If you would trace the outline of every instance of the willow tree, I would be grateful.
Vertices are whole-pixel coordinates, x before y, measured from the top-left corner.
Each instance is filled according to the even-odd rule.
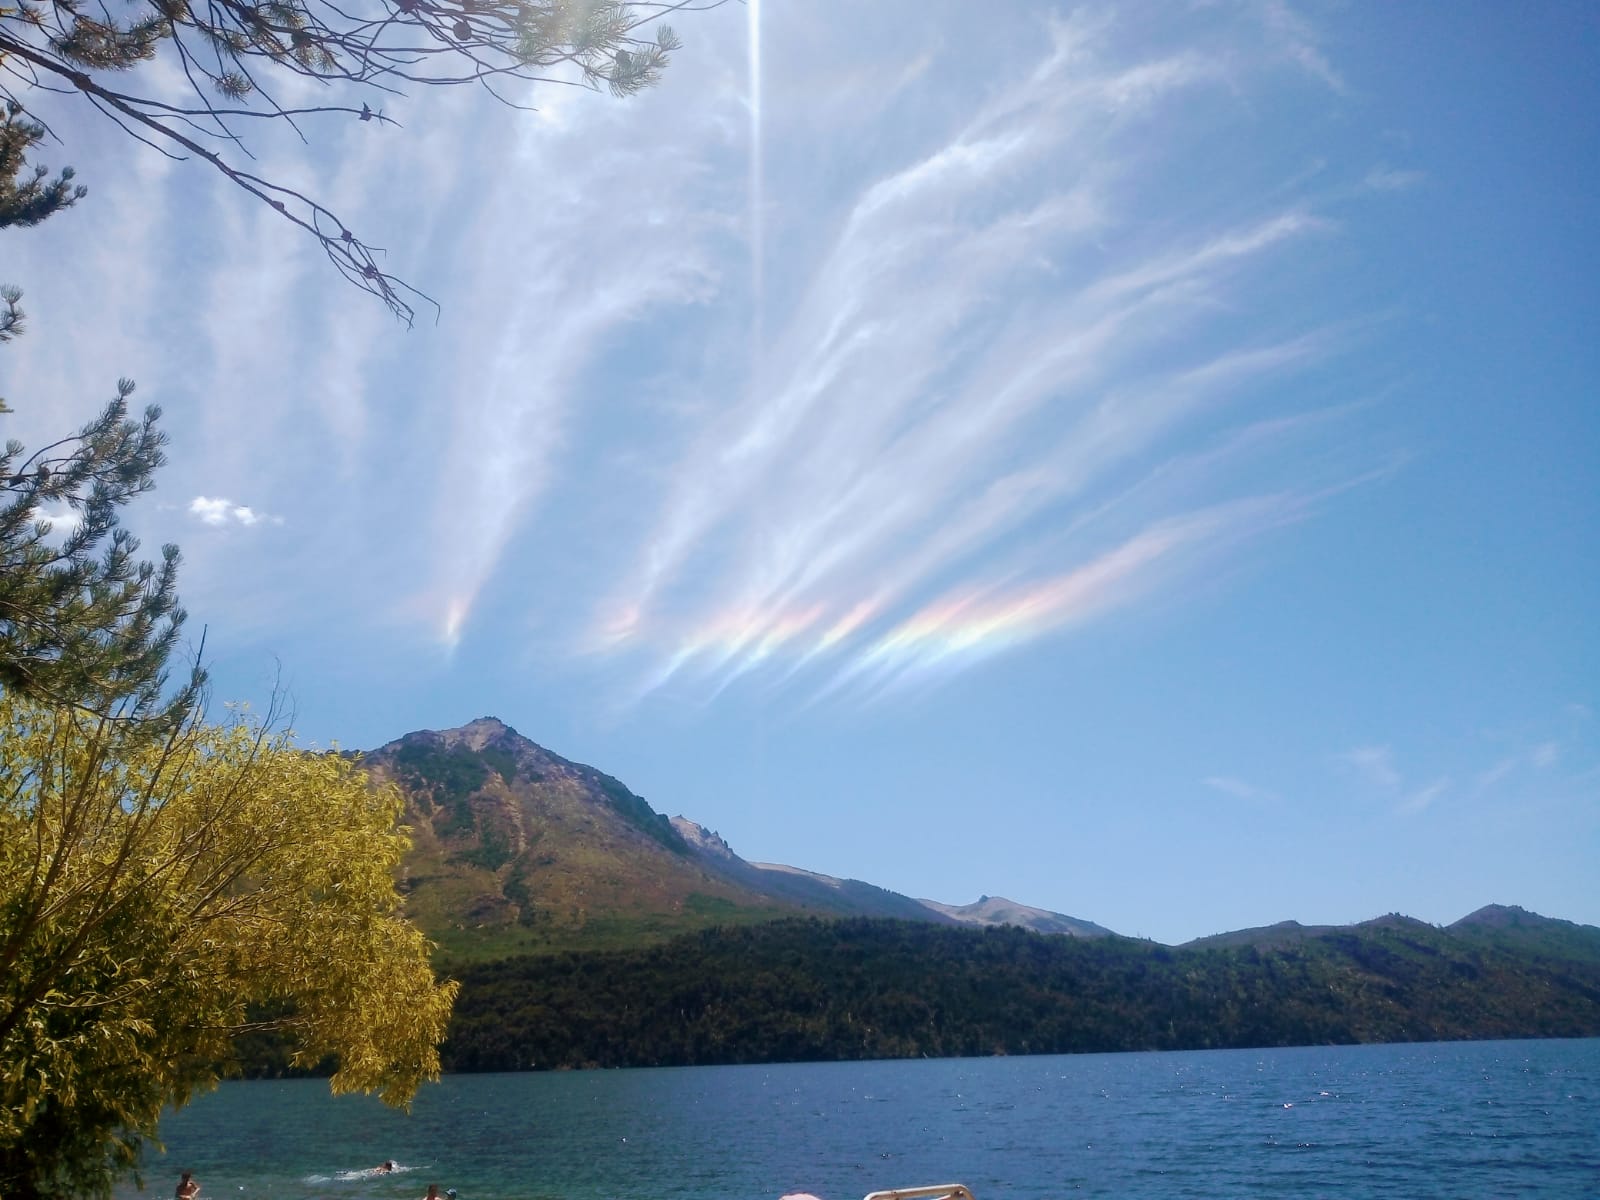
[[[165,1105],[179,1105],[219,1079],[235,1036],[270,1029],[287,1039],[300,1066],[334,1059],[333,1091],[374,1090],[391,1103],[406,1104],[420,1083],[434,1076],[456,985],[434,981],[426,940],[401,914],[392,875],[407,845],[395,790],[370,787],[361,769],[340,755],[310,755],[243,716],[215,726],[193,718],[161,740],[131,735],[129,726],[78,711],[0,694],[0,1145],[0,1194],[11,1200],[107,1194],[116,1178],[133,1168]]]
[[[374,129],[396,124],[403,94],[418,87],[479,85],[497,99],[520,108],[526,82],[581,86],[625,96],[655,83],[678,41],[661,17],[685,9],[716,7],[722,0],[641,3],[634,0],[215,0],[132,0],[113,6],[74,0],[17,0],[0,6],[0,96],[10,114],[11,175],[34,189],[35,212],[82,194],[69,173],[50,182],[46,169],[23,170],[22,153],[39,141],[41,111],[78,96],[133,137],[170,156],[202,161],[314,238],[343,276],[409,320],[414,290],[384,268],[379,251],[353,232],[338,215],[304,192],[260,173],[247,151],[245,131],[250,124],[286,123],[304,138],[316,122],[355,119]],[[174,97],[161,76],[136,69],[162,59],[186,90]],[[308,103],[280,103],[278,93],[307,96],[294,77],[317,84]],[[0,180],[6,177],[5,142],[0,140]]]

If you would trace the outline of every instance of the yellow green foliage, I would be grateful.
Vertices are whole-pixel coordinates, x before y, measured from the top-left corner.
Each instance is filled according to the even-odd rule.
[[[281,1030],[303,1066],[334,1056],[333,1091],[376,1090],[389,1103],[406,1104],[422,1081],[433,1078],[456,987],[433,979],[427,939],[403,918],[392,878],[408,845],[394,788],[370,788],[364,772],[341,756],[308,754],[244,717],[213,726],[194,719],[162,739],[92,715],[0,695],[0,1193],[9,1199],[106,1193],[113,1178],[131,1168],[163,1109],[214,1083],[236,1033]]]

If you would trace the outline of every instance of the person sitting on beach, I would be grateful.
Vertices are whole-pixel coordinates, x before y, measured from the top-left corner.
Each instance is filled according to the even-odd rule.
[[[192,1200],[199,1195],[201,1188],[199,1182],[193,1178],[191,1171],[183,1170],[174,1192],[175,1200]]]

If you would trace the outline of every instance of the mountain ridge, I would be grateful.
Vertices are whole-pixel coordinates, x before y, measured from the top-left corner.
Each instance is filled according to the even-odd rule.
[[[992,923],[992,916],[914,899],[861,880],[842,879],[784,864],[748,862],[715,832],[683,816],[669,819],[612,775],[544,748],[496,717],[485,716],[446,730],[415,730],[361,756],[374,781],[399,787],[414,842],[399,879],[411,915],[449,955],[465,957],[639,944],[716,924],[758,922],[784,916],[877,917],[955,925]],[[1013,904],[1013,920],[1056,932],[1098,936],[1109,932],[1090,922]]]
[[[444,1059],[450,1071],[652,1066],[1127,1051],[1600,1036],[1600,929],[1525,913],[1500,929],[1483,920],[1443,928],[1410,919],[1379,918],[1279,947],[1171,947],[1123,937],[1062,938],[1012,927],[962,928],[904,921],[791,919],[687,935],[655,947],[468,966]]]
[[[609,774],[549,752],[491,717],[455,729],[407,733],[365,757],[374,781],[399,787],[414,841],[398,875],[407,913],[437,942],[441,967],[462,985],[443,1053],[447,1070],[674,1065],[1496,1038],[1600,1036],[1600,929],[1494,902],[1442,927],[1393,912],[1346,926],[1305,926],[1291,920],[1168,946],[990,895],[964,906],[914,899],[865,883],[778,864],[747,862],[718,834],[682,816],[669,820]],[[237,1069],[254,1076],[301,1073],[283,1040],[263,1035],[236,1046]]]
[[[1075,938],[1117,937],[1115,932],[1094,922],[986,894],[968,905],[907,896],[862,880],[842,879],[793,865],[745,861],[721,835],[683,815],[667,818],[616,778],[594,767],[565,758],[530,740],[501,719],[485,715],[452,729],[411,731],[360,757],[375,782],[399,786],[414,841],[399,878],[409,913],[449,956],[476,958],[501,954],[615,948],[655,942],[714,925],[742,925],[795,916],[893,918],[943,926],[978,928],[1007,926]],[[1488,904],[1444,927],[1394,913],[1350,925],[1304,925],[1292,920],[1193,939],[1180,948],[1280,950],[1353,930],[1411,926],[1538,943],[1552,955],[1587,954],[1593,928],[1531,912],[1514,905]]]

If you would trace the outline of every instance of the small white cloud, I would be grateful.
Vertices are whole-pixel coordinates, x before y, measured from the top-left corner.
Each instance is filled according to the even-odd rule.
[[[1321,35],[1314,25],[1281,0],[1269,0],[1260,10],[1267,28],[1277,44],[1279,53],[1308,73],[1321,80],[1335,92],[1343,94],[1349,89],[1320,47]]]
[[[1214,790],[1241,800],[1257,802],[1273,801],[1277,799],[1276,794],[1235,777],[1213,776],[1203,780],[1204,784]]]
[[[1387,746],[1366,746],[1353,749],[1339,756],[1340,760],[1357,771],[1373,784],[1387,790],[1398,790],[1402,782],[1400,774],[1393,765],[1392,751]]]
[[[1474,789],[1478,793],[1485,791],[1499,783],[1514,771],[1518,765],[1518,758],[1514,756],[1502,759],[1480,774],[1477,778]]]
[[[1554,765],[1559,757],[1559,745],[1553,741],[1547,741],[1536,746],[1530,753],[1530,760],[1535,767],[1542,768],[1547,768]]]
[[[1449,786],[1449,779],[1441,778],[1406,796],[1399,805],[1398,811],[1405,814],[1418,813],[1430,806]]]
[[[38,508],[35,512],[36,519],[50,523],[52,534],[59,536],[69,535],[79,527],[83,519],[82,513],[67,504],[58,509]]]
[[[197,496],[189,504],[188,511],[203,523],[216,527],[232,524],[248,527],[264,522],[282,525],[282,519],[257,512],[249,506],[235,504],[229,499]]]
[[[1401,191],[1410,189],[1419,185],[1427,179],[1425,173],[1415,170],[1407,170],[1380,166],[1372,169],[1364,179],[1365,186],[1376,191]]]

